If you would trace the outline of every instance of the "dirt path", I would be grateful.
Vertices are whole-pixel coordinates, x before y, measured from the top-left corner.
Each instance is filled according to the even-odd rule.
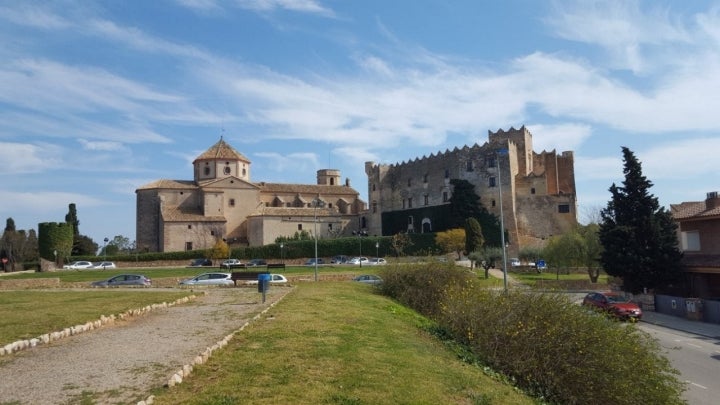
[[[165,385],[172,375],[206,349],[241,327],[255,315],[279,300],[291,289],[286,287],[271,288],[263,304],[261,295],[253,288],[226,288],[208,289],[208,294],[200,295],[191,303],[157,310],[152,313],[97,330],[77,335],[46,345],[0,357],[0,404],[75,404],[79,402],[105,404],[134,404],[147,398],[151,390]]]

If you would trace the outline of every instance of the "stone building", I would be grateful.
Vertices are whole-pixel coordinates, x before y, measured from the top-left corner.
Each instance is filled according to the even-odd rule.
[[[351,187],[348,180],[341,184],[340,171],[329,169],[318,170],[316,184],[289,184],[252,182],[250,174],[251,161],[221,139],[193,161],[194,180],[158,180],[136,189],[136,239],[139,249],[145,251],[178,251],[210,248],[220,239],[226,239],[232,246],[243,245],[257,246],[272,243],[280,236],[292,236],[297,232],[305,231],[320,238],[350,234],[359,227],[360,214],[366,210],[366,203],[359,198],[359,193]]]
[[[508,252],[515,254],[524,246],[543,246],[546,239],[564,232],[577,225],[577,211],[573,152],[567,151],[559,154],[554,151],[533,152],[532,135],[524,126],[519,129],[488,131],[489,141],[482,145],[466,146],[392,165],[380,165],[366,161],[365,168],[368,179],[369,210],[366,225],[370,234],[392,235],[398,232],[431,232],[442,231],[443,211],[437,208],[448,205],[453,192],[450,179],[462,179],[472,183],[485,209],[499,217],[502,209],[504,224],[509,236]],[[402,216],[402,221],[388,221],[392,217]]]

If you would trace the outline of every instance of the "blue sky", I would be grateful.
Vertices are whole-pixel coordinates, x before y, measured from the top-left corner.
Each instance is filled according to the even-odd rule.
[[[81,233],[102,244],[102,238],[120,235],[135,239],[135,188],[158,179],[192,179],[192,160],[222,137],[251,160],[252,181],[314,183],[316,169],[337,168],[367,200],[366,162],[395,163],[487,140],[488,131],[526,125],[534,135],[534,150],[574,151],[580,220],[607,205],[610,184],[622,182],[621,145],[634,150],[662,205],[703,200],[706,192],[719,190],[717,156],[720,149],[720,3],[699,1],[596,1],[354,0],[166,0],[117,2],[0,0],[0,183],[0,219],[13,218],[18,229],[37,228],[38,222],[62,222],[71,202],[77,205]]]

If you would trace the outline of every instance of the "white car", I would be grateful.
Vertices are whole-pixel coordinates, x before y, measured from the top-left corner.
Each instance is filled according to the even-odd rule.
[[[115,262],[103,261],[103,262],[99,262],[94,264],[95,265],[91,268],[98,269],[115,269],[116,267]]]
[[[212,273],[204,273],[197,276],[193,278],[184,280],[180,282],[180,285],[196,285],[200,286],[207,285],[233,285],[235,284],[231,277],[231,273],[210,272]]]
[[[367,265],[386,265],[387,263],[385,259],[383,258],[370,258],[368,262],[367,261]]]
[[[288,281],[285,276],[284,276],[280,274],[270,274],[270,280],[269,282],[273,284],[286,284]],[[258,284],[258,280],[250,280],[245,283],[247,284],[254,285]]]
[[[94,263],[87,261],[75,261],[63,266],[63,269],[89,269],[94,267]]]
[[[368,258],[366,257],[354,257],[347,261],[347,264],[354,265],[368,264]]]

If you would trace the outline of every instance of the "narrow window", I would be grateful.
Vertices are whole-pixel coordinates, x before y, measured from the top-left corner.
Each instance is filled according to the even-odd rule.
[[[408,216],[408,225],[412,225],[413,223],[413,216]]]
[[[449,200],[449,196],[447,191],[443,191],[442,195],[443,201],[444,202],[448,202]]]
[[[185,249],[186,251],[190,251],[193,250],[193,246],[192,242],[185,242]]]
[[[412,208],[412,198],[408,198],[408,208]]]
[[[403,199],[402,202],[402,208],[405,209],[406,207],[406,199]]]
[[[536,193],[536,189],[534,187],[532,188],[531,189],[531,194],[535,195],[534,194]]]
[[[450,174],[448,169],[445,169],[444,174],[444,176],[447,180],[450,176]]]
[[[192,225],[188,225],[187,227],[188,229],[192,229]]]
[[[209,169],[211,168],[206,166],[204,169],[204,174],[206,175],[210,175],[211,170]]]
[[[466,171],[470,172],[473,171],[473,162],[470,160],[469,159],[466,163]]]
[[[373,182],[372,187],[372,191],[376,191],[376,186]]]
[[[570,211],[570,206],[567,204],[562,204],[558,205],[558,212],[561,213],[569,213]]]
[[[373,213],[377,213],[377,202],[375,201],[373,201],[372,206],[372,211]]]
[[[211,230],[210,233],[211,236],[214,236],[215,234],[214,230]]]
[[[232,197],[229,201],[229,205],[233,207],[235,206],[235,199],[233,198]]]
[[[426,174],[428,173],[424,174],[423,178],[423,182],[426,183],[428,182],[428,174]]]
[[[491,206],[494,207],[496,206],[496,201],[493,199],[491,203]]]
[[[407,186],[410,187],[412,186],[412,179],[410,178],[408,178],[407,182]]]
[[[334,178],[330,178],[330,185],[335,185],[335,180]]]
[[[494,177],[489,177],[488,182],[488,187],[496,187],[496,178]]]
[[[427,194],[425,194],[424,197],[424,204],[426,207],[429,203],[429,198]]]
[[[302,228],[302,224],[298,224],[297,227],[298,231],[302,231],[303,227]]]

